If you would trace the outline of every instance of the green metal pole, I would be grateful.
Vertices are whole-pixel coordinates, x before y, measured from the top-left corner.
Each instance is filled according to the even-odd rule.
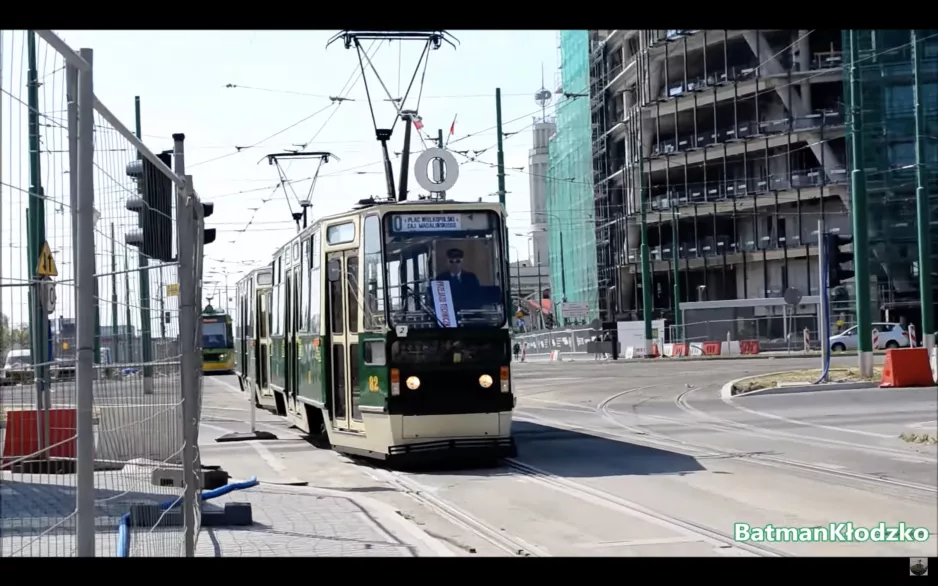
[[[638,136],[639,171],[638,192],[640,207],[640,230],[641,242],[640,246],[642,287],[642,299],[645,341],[645,356],[650,358],[653,344],[652,329],[652,281],[649,250],[647,240],[647,209],[644,184],[644,151],[641,104],[637,109],[639,129]]]
[[[120,339],[118,335],[119,330],[118,311],[117,276],[117,268],[115,230],[114,224],[110,223],[111,249],[111,287],[112,291],[111,298],[111,342],[110,346],[113,350],[113,359],[115,363],[120,363]]]
[[[28,113],[30,188],[27,215],[27,236],[28,270],[34,282],[29,288],[30,334],[31,354],[35,365],[44,365],[52,359],[48,354],[48,316],[40,304],[38,285],[40,277],[38,273],[38,261],[42,245],[45,240],[45,224],[44,193],[41,181],[40,151],[39,94],[36,36],[34,30],[29,30],[27,34],[28,48],[28,85],[27,89]],[[37,366],[37,379],[45,382],[37,386],[37,408],[41,409],[50,405],[46,393],[49,371],[48,366]],[[46,436],[40,423],[40,437]]]
[[[152,384],[152,360],[150,304],[148,258],[143,254],[139,254],[139,279],[141,318],[142,357],[144,378],[144,395],[153,393]],[[139,140],[142,136],[141,107],[139,96],[135,96],[135,134]],[[141,230],[144,218],[142,213],[139,218]],[[138,154],[138,158],[142,159],[142,155]]]
[[[682,323],[682,319],[680,305],[680,297],[681,291],[680,282],[679,259],[679,238],[678,221],[676,208],[672,207],[672,244],[673,268],[674,324],[678,342],[683,342]]]
[[[496,115],[497,137],[497,162],[499,203],[504,207],[506,202],[505,173],[503,143],[502,119],[501,100],[501,92],[500,88],[496,88]]]
[[[873,367],[872,328],[870,310],[868,210],[863,151],[862,122],[861,108],[862,104],[860,77],[858,68],[859,56],[857,30],[849,30],[850,48],[850,102],[851,106],[850,121],[852,156],[851,190],[851,204],[853,215],[853,234],[857,324],[858,328],[858,354],[861,376],[872,377]]]
[[[935,333],[934,329],[931,248],[929,196],[927,188],[924,146],[924,138],[925,128],[923,106],[921,99],[921,53],[917,31],[913,29],[910,33],[914,82],[913,93],[915,118],[916,183],[918,262],[921,314],[921,328],[923,344],[930,352],[935,344]]]

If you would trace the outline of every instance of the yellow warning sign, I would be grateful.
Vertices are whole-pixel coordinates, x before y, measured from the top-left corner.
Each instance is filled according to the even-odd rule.
[[[174,297],[179,295],[179,284],[167,284],[166,287],[166,297]]]
[[[41,248],[37,265],[36,272],[37,275],[43,277],[54,277],[58,276],[57,268],[51,250],[47,241],[44,241]]]

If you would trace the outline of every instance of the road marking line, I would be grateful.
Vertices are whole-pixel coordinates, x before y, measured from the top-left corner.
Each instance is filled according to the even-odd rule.
[[[844,470],[847,468],[844,466],[829,463],[819,462],[815,462],[810,465],[816,466],[822,468],[826,468],[836,470]]]
[[[551,400],[535,397],[527,397],[520,394],[519,398],[522,402],[531,401],[544,403],[576,408],[583,409],[595,412],[595,408],[588,405],[570,403],[561,401]]]
[[[740,405],[730,398],[722,398],[723,402],[738,410],[760,417],[774,419],[795,425],[799,425],[828,430],[867,436],[883,439],[894,439],[896,435],[878,433],[813,423],[793,419],[779,415],[765,412],[757,411]]]
[[[938,420],[931,420],[933,421],[928,421],[910,424],[906,426],[913,429],[927,429],[938,428]]]
[[[893,456],[889,458],[889,459],[906,463],[914,463],[919,464],[924,463],[919,459],[911,457]]]
[[[678,536],[674,537],[651,538],[619,541],[601,542],[575,545],[575,547],[585,549],[597,549],[613,547],[628,547],[648,545],[681,544],[679,543],[705,543],[704,539],[698,537],[688,536]]]

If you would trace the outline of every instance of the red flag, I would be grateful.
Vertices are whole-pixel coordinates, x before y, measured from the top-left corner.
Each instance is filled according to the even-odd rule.
[[[417,130],[421,130],[423,126],[422,119],[422,118],[417,117],[414,121],[414,125]]]
[[[452,135],[455,133],[455,124],[458,114],[455,116],[450,128],[449,134]]]

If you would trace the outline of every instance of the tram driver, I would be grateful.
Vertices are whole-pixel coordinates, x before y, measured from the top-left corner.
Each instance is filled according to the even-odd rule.
[[[478,277],[472,272],[462,270],[464,252],[458,248],[450,248],[446,253],[448,264],[448,271],[441,272],[435,279],[449,282],[454,303],[458,310],[476,308],[481,304],[481,286]]]

